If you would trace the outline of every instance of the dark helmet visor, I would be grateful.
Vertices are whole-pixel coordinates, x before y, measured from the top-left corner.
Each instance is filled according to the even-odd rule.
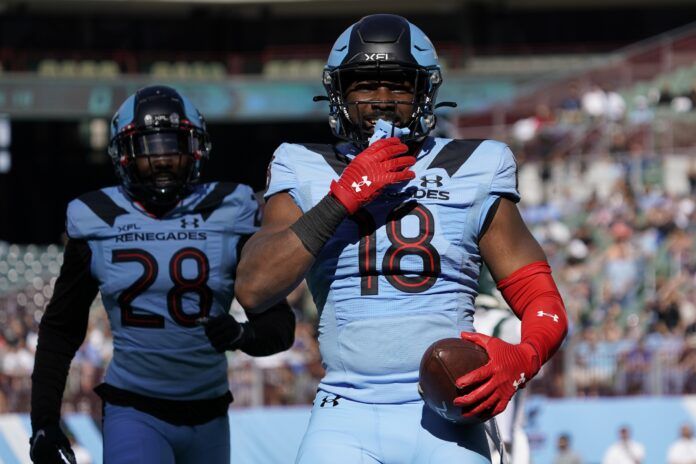
[[[132,136],[129,148],[133,157],[144,156],[175,154],[195,154],[199,149],[199,139],[187,131],[159,131],[161,132],[143,133],[137,133]]]
[[[349,66],[336,69],[333,76],[337,81],[339,90],[343,96],[352,83],[367,81],[374,82],[383,82],[397,85],[409,85],[415,93],[422,92],[427,89],[427,73],[420,68],[412,67],[404,67],[397,64],[381,64],[383,65],[359,66]]]

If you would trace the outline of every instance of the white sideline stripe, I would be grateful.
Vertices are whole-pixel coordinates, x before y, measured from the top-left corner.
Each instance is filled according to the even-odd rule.
[[[0,416],[0,432],[4,437],[8,445],[20,463],[25,464],[32,464],[29,455],[29,437],[19,416],[15,414],[9,414]]]
[[[684,406],[691,416],[693,421],[696,421],[696,395],[690,395],[683,398],[683,402]]]

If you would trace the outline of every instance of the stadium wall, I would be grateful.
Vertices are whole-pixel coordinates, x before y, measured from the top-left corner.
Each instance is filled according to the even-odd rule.
[[[527,428],[534,464],[552,464],[557,437],[562,433],[568,433],[572,438],[572,448],[581,455],[587,464],[600,463],[604,452],[617,438],[619,426],[630,426],[634,438],[646,446],[645,464],[665,462],[668,447],[677,437],[679,426],[684,423],[696,424],[696,395],[680,397],[643,397],[552,400],[532,397],[527,403]],[[230,411],[232,464],[286,464],[293,461],[309,418],[309,407],[291,407],[235,410]],[[28,464],[30,425],[28,416],[24,414],[0,414],[0,462],[8,464]],[[85,414],[73,414],[65,416],[65,424],[81,447],[92,456],[92,464],[101,464],[101,436],[96,424]]]

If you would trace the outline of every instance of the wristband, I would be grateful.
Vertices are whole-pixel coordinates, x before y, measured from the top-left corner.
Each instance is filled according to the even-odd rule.
[[[301,241],[306,249],[315,257],[319,254],[324,245],[333,235],[340,224],[347,216],[347,209],[342,205],[331,195],[327,195],[316,205],[298,219],[290,228],[298,237]]]

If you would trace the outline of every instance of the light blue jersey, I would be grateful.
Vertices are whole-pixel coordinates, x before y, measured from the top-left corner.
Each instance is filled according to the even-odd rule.
[[[500,196],[518,202],[515,159],[507,145],[491,140],[458,140],[427,137],[413,169],[416,175],[412,181],[387,188],[378,198],[340,225],[333,237],[327,242],[307,276],[309,286],[320,312],[319,341],[326,374],[320,385],[321,390],[355,401],[373,403],[401,403],[419,400],[417,386],[420,358],[430,344],[439,339],[458,336],[461,331],[473,331],[472,320],[481,260],[478,243],[490,208]],[[267,198],[279,192],[288,192],[303,212],[308,211],[328,193],[331,181],[337,178],[358,150],[351,145],[282,144],[276,151],[271,164]]]
[[[70,238],[86,240],[92,252],[91,272],[100,285],[101,296],[109,317],[113,334],[114,354],[106,375],[106,383],[138,394],[172,400],[192,400],[219,397],[228,391],[226,357],[213,349],[201,326],[195,322],[200,317],[220,315],[227,312],[233,298],[234,274],[237,262],[237,246],[241,238],[256,231],[258,223],[258,205],[250,187],[241,184],[213,183],[200,185],[173,210],[160,219],[153,217],[123,194],[120,187],[107,188],[84,195],[68,204],[67,231]]]

